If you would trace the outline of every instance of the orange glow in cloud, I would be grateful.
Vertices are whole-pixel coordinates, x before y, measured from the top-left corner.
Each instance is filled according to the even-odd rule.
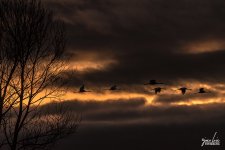
[[[101,52],[103,53],[89,52],[80,52],[78,51],[74,54],[77,56],[73,59],[75,60],[68,63],[70,64],[65,68],[68,70],[74,70],[80,72],[82,72],[90,70],[103,70],[114,65],[118,64],[118,62],[111,53],[107,53]]]
[[[97,70],[102,70],[108,67],[113,64],[116,64],[116,61],[112,60],[105,60],[91,61],[87,61],[83,60],[85,61],[80,61],[71,63],[69,68],[72,70],[75,70],[80,72],[87,71],[91,69],[92,71],[92,69]]]
[[[185,54],[186,53],[194,54],[203,53],[218,51],[223,50],[225,49],[225,41],[221,39],[205,39],[207,40],[193,41],[192,42],[187,44],[184,46],[182,46],[182,48]]]
[[[189,106],[194,105],[201,105],[219,103],[225,103],[225,99],[221,97],[209,98],[200,99],[196,98],[189,99],[186,101],[175,102],[169,103],[160,103],[154,102],[154,99],[160,95],[152,95],[137,93],[131,93],[127,92],[115,93],[111,92],[101,93],[78,93],[68,92],[67,94],[62,97],[62,99],[67,100],[74,100],[74,99],[82,101],[96,101],[119,100],[121,99],[126,100],[143,98],[146,99],[146,105],[155,105],[153,106],[160,105],[177,105],[177,106],[181,105],[185,105]],[[179,94],[178,92],[177,94]]]
[[[208,98],[203,100],[193,99],[192,100],[185,102],[177,102],[170,104],[173,105],[184,105],[188,106],[199,105],[205,105],[210,104],[221,103],[225,103],[225,99],[223,98]]]
[[[181,95],[180,91],[174,90],[172,90],[178,87],[168,87],[167,90],[161,92],[163,93],[156,95],[155,96],[153,91],[151,94],[139,93],[134,91],[130,92],[129,91],[119,92],[112,92],[108,91],[101,93],[92,92],[82,93],[75,93],[70,91],[65,94],[62,99],[67,100],[74,100],[74,99],[82,101],[99,101],[114,100],[118,100],[122,99],[127,100],[138,98],[141,98],[146,99],[146,105],[189,105],[187,106],[194,105],[200,105],[218,103],[225,103],[225,98],[223,98],[223,94],[225,89],[215,89],[217,88],[213,87],[218,85],[216,83],[214,86],[204,83],[196,82],[192,81],[191,84],[186,83],[184,85],[192,89],[192,91],[187,92],[187,95],[183,95],[188,97],[183,101],[168,103],[159,103],[155,101],[154,100],[158,97],[162,96],[163,94],[170,95]],[[196,95],[197,97],[194,97],[188,98],[190,95],[195,96],[194,93],[198,92],[198,88],[199,88],[202,87],[211,92],[209,96],[212,94],[216,93],[219,95],[216,97],[207,97],[200,99],[198,97],[200,95]],[[204,95],[202,95],[202,96],[206,96]],[[150,87],[149,90],[151,89]]]
[[[63,96],[63,99],[68,100],[72,100],[74,99],[84,101],[100,101],[113,100],[117,100],[121,99],[128,100],[138,98],[145,98],[147,100],[147,104],[151,104],[153,100],[155,97],[154,95],[150,95],[137,93],[121,92],[117,93],[118,92],[114,92],[96,93],[92,92],[88,93],[80,93],[68,92],[67,94]]]

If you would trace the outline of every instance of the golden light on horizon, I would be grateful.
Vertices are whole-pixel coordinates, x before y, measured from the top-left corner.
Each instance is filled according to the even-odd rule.
[[[170,86],[164,87],[167,89],[161,92],[163,93],[156,95],[155,96],[154,91],[153,92],[151,86],[144,87],[140,87],[140,85],[132,87],[135,89],[142,88],[143,88],[147,91],[150,91],[148,92],[139,92],[134,90],[130,91],[129,90],[119,91],[107,91],[96,89],[94,88],[96,87],[89,87],[92,89],[91,92],[79,93],[77,90],[75,91],[69,89],[65,91],[66,92],[59,97],[60,101],[70,101],[74,100],[83,101],[94,101],[98,102],[107,101],[128,100],[141,99],[146,100],[145,105],[150,105],[154,106],[159,105],[157,106],[164,105],[177,105],[175,106],[184,105],[188,106],[197,105],[202,105],[218,103],[225,103],[225,97],[224,99],[225,90],[225,86],[222,84],[214,84],[206,83],[195,81],[187,81],[185,82],[180,82],[180,84],[192,89],[193,90],[187,91],[186,95],[181,95],[181,91],[176,90],[174,90],[179,88],[175,86]],[[197,94],[198,91],[200,87],[206,88],[204,89],[210,93],[202,94]],[[44,104],[49,103],[56,100],[52,99],[47,99],[42,103]],[[165,101],[161,101],[157,101],[159,97],[162,100],[165,98]],[[220,89],[218,88],[216,87],[220,87]]]
[[[111,92],[99,93],[80,93],[68,92],[67,94],[63,96],[63,99],[69,100],[73,100],[88,101],[98,101],[117,100],[122,100],[120,99],[126,100],[135,99],[135,98],[139,99],[141,98],[146,99],[146,103],[150,105],[155,97],[155,95],[150,95],[137,93],[121,92],[115,93]]]

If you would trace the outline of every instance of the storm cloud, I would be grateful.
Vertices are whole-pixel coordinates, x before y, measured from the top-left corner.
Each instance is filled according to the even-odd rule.
[[[193,106],[152,106],[146,105],[146,101],[143,99],[133,99],[125,100],[121,99],[119,100],[110,100],[102,102],[92,101],[77,101],[79,100],[63,102],[62,105],[67,107],[69,111],[76,113],[82,113],[83,119],[80,125],[78,132],[74,135],[64,140],[56,146],[56,149],[71,149],[75,148],[85,150],[92,148],[101,150],[106,149],[135,149],[159,149],[172,148],[176,150],[181,149],[191,149],[196,150],[201,149],[201,138],[211,138],[216,131],[218,133],[217,137],[224,143],[224,130],[225,104],[216,104]],[[43,106],[50,110],[55,108],[55,104],[50,104],[47,106]],[[222,146],[218,146],[217,149],[222,149]]]
[[[142,98],[136,99],[121,99],[115,100],[95,101],[91,100],[87,101],[81,101],[77,100],[67,101],[59,103],[51,103],[47,105],[42,106],[42,109],[49,114],[56,114],[58,111],[54,111],[57,105],[61,105],[66,110],[75,114],[82,114],[83,118],[82,125],[103,125],[105,124],[118,125],[128,124],[126,125],[137,124],[146,124],[153,125],[157,124],[161,125],[174,124],[174,123],[183,125],[186,124],[196,124],[204,122],[210,124],[214,119],[218,123],[225,123],[223,119],[222,119],[225,115],[225,104],[210,104],[192,106],[160,105],[148,105],[146,100]]]
[[[180,79],[186,80],[193,79],[200,81],[207,81],[219,83],[224,83],[225,47],[225,31],[224,27],[225,23],[225,2],[221,0],[214,1],[208,0],[174,0],[170,1],[162,0],[100,0],[93,1],[91,0],[83,1],[77,0],[55,1],[46,1],[66,24],[69,37],[68,53],[72,57],[72,61],[79,61],[79,53],[94,53],[101,56],[92,61],[113,59],[117,63],[101,69],[88,69],[79,80],[86,81],[92,83],[113,83],[136,84],[153,78],[165,80],[168,82]]]
[[[49,7],[54,10],[58,18],[64,21],[67,29],[68,39],[67,56],[69,56],[70,68],[64,71],[71,76],[63,78],[68,82],[67,87],[78,92],[80,84],[85,84],[86,88],[94,92],[82,96],[90,99],[81,100],[80,94],[67,98],[73,100],[62,103],[70,111],[84,115],[79,133],[64,141],[58,149],[67,149],[76,148],[84,150],[92,148],[100,149],[136,149],[194,149],[201,149],[201,139],[205,137],[211,138],[216,131],[222,143],[224,143],[224,124],[225,108],[224,104],[225,76],[225,0],[113,0],[44,0]],[[144,86],[151,78],[166,84],[160,86],[167,88],[155,97],[152,86]],[[115,83],[123,90],[116,92],[101,92]],[[184,86],[193,89],[185,95],[180,95],[176,89]],[[201,86],[211,93],[203,94],[196,94]],[[52,111],[53,104],[42,107]],[[104,101],[97,101],[100,97],[104,97]],[[119,98],[122,94],[124,98]],[[137,94],[130,97],[133,93]]]

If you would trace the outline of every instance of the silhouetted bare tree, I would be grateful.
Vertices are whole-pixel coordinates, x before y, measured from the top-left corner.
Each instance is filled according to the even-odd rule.
[[[18,47],[18,43],[15,43],[15,40],[12,40],[13,37],[10,35],[13,29],[12,28],[10,32],[10,23],[9,25],[10,20],[7,20],[5,12],[4,13],[6,7],[5,6],[9,1],[8,2],[4,1],[5,2],[1,1],[0,10],[0,59],[0,108],[0,124],[1,126],[3,116],[9,111],[11,107],[14,103],[13,103],[12,99],[16,100],[18,96],[15,97],[15,92],[13,93],[12,87],[9,86],[10,82],[14,75],[16,68],[18,64],[18,56],[16,53],[16,47]]]
[[[0,137],[2,140],[2,146],[7,147],[12,150],[23,149],[42,149],[46,148],[57,140],[73,132],[77,127],[79,119],[71,120],[74,116],[64,111],[63,113],[61,109],[57,115],[41,115],[39,107],[44,101],[57,100],[63,92],[61,89],[60,72],[64,69],[63,66],[62,56],[65,49],[65,35],[63,25],[53,17],[52,13],[45,8],[39,0],[0,0],[0,51],[0,89]]]

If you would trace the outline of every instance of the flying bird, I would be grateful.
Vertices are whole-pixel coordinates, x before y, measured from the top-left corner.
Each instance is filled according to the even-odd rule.
[[[82,85],[79,89],[79,91],[75,93],[79,93],[92,92],[90,91],[85,90],[85,85]]]
[[[144,84],[145,85],[151,85],[164,84],[164,83],[157,82],[156,80],[150,80],[149,82]]]
[[[112,85],[114,86],[111,86],[109,90],[113,91],[118,90],[118,89],[117,85]]]
[[[185,87],[183,87],[177,90],[180,90],[183,95],[185,94],[187,90],[191,90],[193,89],[189,89]]]
[[[104,89],[107,90],[114,91],[119,90],[118,86],[116,85],[111,86],[109,89]]]
[[[156,95],[162,91],[162,89],[163,89],[165,88],[158,87],[153,89],[154,90]]]
[[[195,94],[201,93],[199,94],[210,93],[209,91],[205,91],[205,89],[203,88],[199,88],[199,91]]]

